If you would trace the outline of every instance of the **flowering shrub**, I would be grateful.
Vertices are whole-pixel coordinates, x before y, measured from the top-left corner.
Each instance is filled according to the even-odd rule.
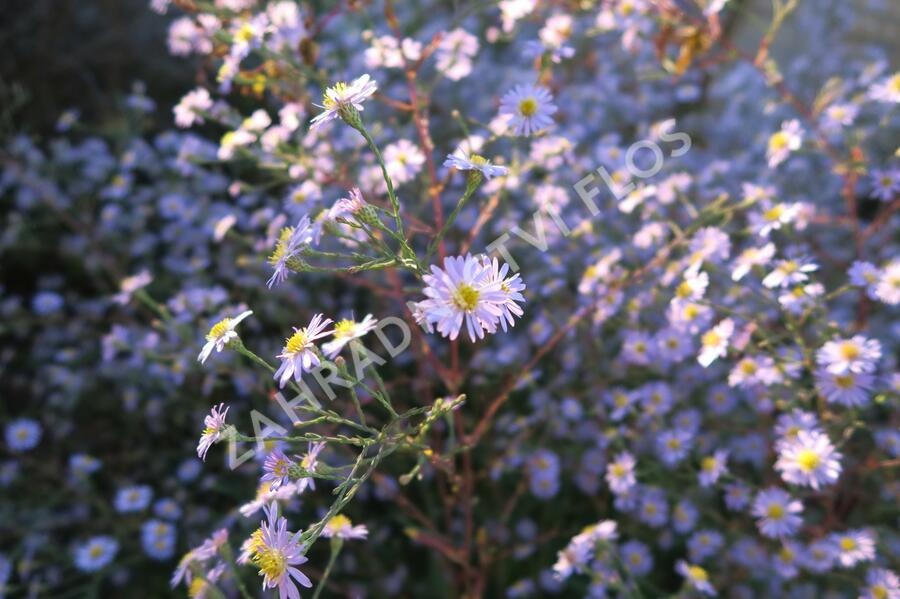
[[[767,13],[733,0],[686,3],[628,0],[574,3],[511,0],[485,5],[153,0],[150,7],[170,19],[169,52],[200,58],[199,85],[173,108],[176,131],[102,139],[65,114],[69,137],[46,143],[21,136],[5,145],[1,186],[7,215],[0,252],[34,288],[10,276],[2,295],[5,393],[4,515],[0,580],[12,594],[186,594],[192,597],[319,596],[783,596],[900,597],[897,499],[900,302],[898,124],[900,74],[890,72],[878,43],[861,48],[848,43],[854,9],[841,2],[774,1]],[[774,51],[788,26],[811,31],[810,52]],[[126,104],[136,118],[153,104],[137,89]],[[754,18],[736,41],[744,10]]]

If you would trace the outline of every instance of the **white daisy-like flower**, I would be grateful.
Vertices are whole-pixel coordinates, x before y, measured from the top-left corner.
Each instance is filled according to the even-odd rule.
[[[889,305],[896,305],[900,304],[900,259],[895,259],[887,264],[884,268],[874,290],[877,299]]]
[[[460,152],[457,154],[450,154],[444,162],[444,166],[454,168],[458,170],[468,171],[472,170],[480,172],[486,179],[490,179],[494,176],[502,176],[508,174],[508,169],[505,167],[491,164],[487,159],[480,155],[476,154],[465,154]]]
[[[786,482],[803,486],[807,486],[817,490],[822,486],[832,484],[838,480],[841,472],[840,453],[836,451],[827,435],[817,431],[799,431],[797,435],[787,440],[780,445],[780,453],[774,468],[779,471]]]
[[[273,377],[279,381],[279,385],[282,389],[293,376],[295,381],[300,382],[303,374],[320,365],[320,360],[316,352],[314,341],[333,332],[323,330],[333,321],[329,319],[323,319],[323,314],[319,313],[314,315],[307,327],[300,329],[295,328],[294,334],[287,339],[282,351],[277,357],[283,361]]]
[[[701,340],[702,348],[697,360],[703,367],[707,367],[718,358],[726,355],[729,341],[734,332],[734,322],[730,319],[724,319],[711,329],[702,335]]]
[[[353,525],[350,519],[342,514],[338,514],[331,518],[324,527],[321,535],[326,538],[337,538],[345,540],[354,539],[362,539],[366,538],[368,534],[368,528],[364,525]]]
[[[553,97],[549,90],[543,87],[534,85],[518,85],[501,98],[500,114],[511,115],[510,125],[514,128],[516,135],[529,136],[552,125],[554,120],[550,117],[557,112],[557,107],[553,103]]]
[[[838,339],[827,342],[817,351],[817,362],[829,372],[833,374],[856,373],[869,373],[875,371],[875,363],[881,358],[882,350],[880,342],[874,339],[868,339],[860,335],[847,339]]]
[[[343,319],[335,324],[333,332],[334,339],[324,344],[322,348],[324,355],[330,360],[337,356],[340,351],[350,342],[363,336],[375,328],[378,322],[370,313],[362,321],[358,322],[352,319]]]
[[[206,337],[206,343],[198,356],[198,361],[204,364],[214,349],[218,354],[233,340],[238,338],[238,334],[234,330],[237,325],[247,317],[253,314],[252,310],[248,310],[233,318],[226,317],[212,326]]]
[[[364,111],[363,102],[377,91],[377,84],[368,74],[364,74],[349,84],[340,82],[324,91],[322,108],[325,110],[311,120],[311,128],[315,128],[322,124],[341,117],[341,111],[351,108],[360,111]]]
[[[803,136],[804,131],[797,120],[792,120],[783,122],[781,129],[770,137],[768,143],[767,151],[768,167],[773,168],[788,158],[790,153],[800,148],[802,144]]]
[[[446,257],[442,269],[432,264],[431,274],[423,277],[426,286],[423,292],[429,298],[419,303],[423,311],[426,321],[434,325],[440,335],[456,340],[464,321],[471,340],[483,338],[485,333],[494,333],[498,322],[503,314],[503,306],[507,301],[507,294],[502,288],[502,281],[492,278],[492,269],[477,257],[468,256]]]
[[[210,447],[220,439],[223,431],[226,427],[225,422],[229,407],[224,407],[224,402],[211,408],[210,414],[206,416],[204,421],[205,427],[198,444],[197,451],[198,457],[205,461],[206,455]]]
[[[502,314],[499,320],[502,330],[507,332],[507,325],[512,328],[515,324],[515,317],[521,317],[525,312],[517,302],[525,303],[525,298],[521,292],[525,290],[526,286],[518,273],[508,277],[509,265],[504,263],[501,267],[497,258],[490,259],[486,256],[482,257],[484,265],[490,268],[490,274],[489,278],[491,282],[499,282],[501,291],[506,295],[505,299],[500,305]]]

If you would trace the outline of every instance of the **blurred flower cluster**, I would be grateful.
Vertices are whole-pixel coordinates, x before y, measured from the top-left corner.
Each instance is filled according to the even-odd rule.
[[[170,21],[168,51],[197,61],[198,85],[174,107],[170,132],[99,135],[72,113],[61,115],[58,140],[14,137],[0,151],[4,288],[0,288],[4,437],[0,476],[0,595],[254,597],[258,596],[589,597],[900,597],[898,354],[900,335],[900,81],[880,43],[849,43],[861,8],[838,0],[776,0],[762,8],[738,0],[451,3],[152,0],[149,7]],[[139,123],[155,104],[140,85],[126,100],[128,122]],[[803,47],[776,52],[778,39],[803,30]]]

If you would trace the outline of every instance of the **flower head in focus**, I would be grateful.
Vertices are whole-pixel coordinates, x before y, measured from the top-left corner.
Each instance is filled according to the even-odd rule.
[[[198,444],[197,451],[198,457],[205,461],[206,455],[210,447],[220,439],[225,426],[225,421],[229,407],[224,407],[224,402],[218,405],[211,408],[210,414],[206,416],[204,421],[205,427]]]
[[[282,389],[292,377],[296,382],[300,382],[303,373],[309,371],[319,365],[320,361],[314,341],[333,332],[324,330],[331,323],[332,319],[323,319],[323,314],[315,314],[307,327],[300,329],[295,328],[292,336],[286,339],[282,352],[277,357],[283,361],[273,376],[279,381],[279,385]]]
[[[261,522],[261,533],[258,545],[250,560],[259,570],[259,575],[263,576],[263,590],[277,588],[282,599],[299,599],[300,595],[296,583],[308,588],[312,586],[311,580],[296,567],[308,561],[303,554],[303,547],[300,543],[301,532],[291,533],[287,532],[287,519],[277,516],[277,504],[273,503],[265,508],[267,519]]]
[[[347,344],[354,340],[362,337],[375,328],[378,322],[370,313],[362,321],[358,322],[351,319],[343,319],[335,324],[333,332],[334,339],[324,344],[322,348],[324,355],[329,359],[335,358]]]
[[[475,171],[479,173],[489,180],[494,176],[502,176],[508,174],[508,169],[505,167],[491,164],[487,159],[478,154],[471,154],[467,155],[461,153],[457,154],[449,154],[443,165],[449,167],[464,171]]]
[[[340,118],[346,121],[358,111],[364,110],[363,102],[377,91],[377,84],[368,74],[364,74],[349,84],[340,82],[324,91],[322,107],[324,111],[312,119],[311,124],[312,128],[335,119]]]
[[[443,268],[432,265],[430,274],[423,277],[426,286],[423,292],[429,298],[419,303],[424,319],[435,327],[442,336],[456,339],[464,322],[472,342],[483,337],[485,333],[494,333],[500,320],[504,318],[505,310],[521,310],[503,287],[504,281],[500,279],[499,273],[495,276],[491,262],[467,255],[445,258]]]
[[[518,85],[505,94],[501,100],[500,113],[511,116],[510,124],[514,129],[516,135],[525,136],[530,136],[552,125],[553,123],[552,115],[556,113],[557,109],[550,91],[544,87],[533,85]]]
[[[304,215],[295,227],[287,227],[282,230],[273,253],[268,260],[275,270],[266,284],[271,289],[275,284],[282,283],[287,277],[291,270],[291,261],[295,259],[300,252],[315,241],[316,237],[315,227],[308,216]]]
[[[219,353],[233,340],[238,338],[238,334],[234,330],[237,325],[248,316],[252,315],[253,311],[247,310],[233,319],[228,317],[224,318],[212,326],[206,337],[206,343],[198,356],[198,361],[204,364],[214,349]]]

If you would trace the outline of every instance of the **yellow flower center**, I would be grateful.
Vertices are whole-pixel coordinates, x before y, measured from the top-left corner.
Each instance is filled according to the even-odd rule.
[[[689,297],[692,293],[692,289],[690,285],[686,280],[677,287],[676,292],[676,296],[683,299]]]
[[[252,559],[258,568],[260,575],[264,575],[271,579],[277,579],[285,573],[287,566],[287,560],[283,551],[277,548],[265,547],[257,551]]]
[[[709,331],[702,336],[702,342],[703,346],[708,347],[713,347],[717,346],[722,342],[722,338],[716,331],[712,330],[713,331]]]
[[[832,377],[836,386],[842,389],[848,389],[852,387],[854,383],[854,377],[851,375],[840,375]]]
[[[291,337],[287,339],[284,349],[285,353],[292,354],[296,354],[305,350],[308,343],[306,331],[304,328],[295,332]]]
[[[331,529],[335,531],[343,530],[352,526],[351,520],[342,514],[338,514],[329,520],[328,524]]]
[[[254,36],[254,31],[249,23],[244,23],[236,33],[235,38],[239,41],[246,43],[252,40]]]
[[[770,504],[767,509],[767,515],[769,518],[777,520],[782,518],[784,515],[784,509],[782,505],[775,503],[777,504]]]
[[[667,441],[667,447],[674,450],[680,448],[681,444],[680,440],[677,438],[672,438]]]
[[[788,143],[788,137],[786,133],[782,131],[779,131],[772,135],[769,141],[769,149],[773,152],[777,151],[782,150],[787,147]]]
[[[884,586],[880,585],[876,585],[871,588],[871,592],[873,596],[877,599],[888,599],[888,591]]]
[[[769,221],[775,221],[781,218],[785,210],[784,205],[782,204],[778,204],[773,207],[764,213],[764,218]]]
[[[330,89],[335,93],[332,95],[327,93],[323,95],[323,104],[326,109],[333,109],[339,105],[337,101],[333,99],[333,96],[342,97],[346,92],[348,85],[344,82],[338,82]]]
[[[702,460],[702,469],[705,471],[710,472],[715,469],[717,463],[714,457],[707,457]]]
[[[206,338],[209,341],[220,338],[228,331],[230,327],[231,319],[226,317],[214,325],[210,330]]]
[[[284,227],[280,232],[278,241],[277,241],[273,252],[268,259],[269,263],[273,265],[277,264],[284,256],[287,250],[288,242],[291,236],[294,232],[294,227]]]
[[[781,549],[779,553],[779,557],[781,561],[789,563],[793,561],[794,557],[794,553],[789,549],[785,547]]]
[[[817,453],[809,449],[804,449],[797,453],[797,463],[804,472],[809,473],[816,469],[821,464],[821,458]]]
[[[851,537],[845,537],[840,540],[839,545],[843,551],[850,551],[856,548],[856,543]]]
[[[689,321],[695,319],[699,314],[699,307],[695,304],[688,304],[683,311],[683,315],[685,319]]]
[[[337,323],[334,328],[334,337],[338,338],[341,337],[350,337],[354,334],[356,326],[355,320],[344,319]]]
[[[105,549],[100,545],[95,545],[90,549],[89,553],[92,558],[97,558],[103,555]]]
[[[616,463],[611,466],[611,471],[614,476],[619,477],[623,477],[626,472],[626,468],[621,464]]]
[[[469,312],[473,311],[476,307],[478,303],[480,292],[471,285],[467,283],[461,283],[456,289],[452,297],[452,303],[458,308],[464,311]]]
[[[900,92],[900,74],[896,74],[888,81],[888,87],[894,92]]]
[[[533,97],[529,97],[520,101],[519,106],[519,111],[523,117],[530,117],[534,116],[537,112],[538,108],[538,104],[537,100]]]
[[[483,166],[488,164],[490,162],[486,158],[477,154],[473,154],[469,157],[469,161],[473,164],[477,166]]]
[[[757,367],[755,363],[751,360],[743,360],[741,363],[741,369],[744,374],[751,375],[757,371]]]
[[[689,574],[692,579],[700,581],[708,581],[708,574],[704,568],[694,565],[696,566],[690,566],[688,569]]]
[[[840,349],[840,353],[842,357],[846,360],[854,360],[859,358],[861,353],[859,348],[856,344],[851,341],[846,341],[841,344]]]
[[[193,579],[190,584],[188,590],[188,595],[191,599],[195,599],[203,595],[207,587],[207,582],[202,578],[197,578]]]

